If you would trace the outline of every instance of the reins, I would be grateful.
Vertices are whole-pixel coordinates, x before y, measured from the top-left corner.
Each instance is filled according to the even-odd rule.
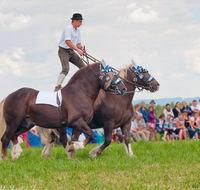
[[[147,87],[133,82],[126,79],[125,78],[118,75],[119,77],[120,78],[128,83],[132,84],[138,88],[140,90],[138,91],[127,91],[124,93],[130,93],[139,92],[143,91],[143,89],[149,90],[150,88],[151,87]],[[83,56],[85,56],[86,58],[86,60],[84,60],[84,57],[82,57],[82,61],[83,61],[87,64],[97,77],[98,77],[91,67],[89,63],[89,59],[90,60],[94,62],[100,62],[101,64],[101,61],[100,61],[89,54],[85,52],[84,52]],[[115,69],[116,68],[110,67],[113,69],[119,73],[119,70]],[[139,88],[140,86],[141,88],[141,89]]]

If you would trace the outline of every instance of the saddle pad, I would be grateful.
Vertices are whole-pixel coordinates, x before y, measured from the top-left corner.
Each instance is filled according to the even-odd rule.
[[[61,104],[62,104],[62,97],[61,90],[60,90],[56,92],[48,92],[40,91],[37,96],[35,104],[44,104],[51,105],[57,107],[58,107],[57,100],[57,93]]]

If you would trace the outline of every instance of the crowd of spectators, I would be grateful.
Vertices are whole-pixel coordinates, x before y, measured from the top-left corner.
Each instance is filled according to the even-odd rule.
[[[155,139],[159,142],[158,134],[160,134],[160,140],[167,141],[174,141],[175,139],[184,140],[190,139],[193,140],[199,140],[198,134],[200,133],[200,119],[199,115],[200,111],[200,99],[198,106],[196,100],[193,99],[192,106],[188,106],[184,100],[182,103],[178,102],[175,104],[174,108],[170,108],[170,104],[167,103],[162,113],[159,115],[156,114],[155,103],[154,99],[150,102],[150,106],[146,107],[144,101],[141,102],[141,107],[138,103],[134,105],[134,114],[131,125],[130,134],[133,142],[144,140],[145,141],[151,141]],[[118,133],[117,130],[114,130],[113,134],[115,137]],[[119,135],[121,136],[112,138],[115,140],[117,138],[122,139],[121,134]]]

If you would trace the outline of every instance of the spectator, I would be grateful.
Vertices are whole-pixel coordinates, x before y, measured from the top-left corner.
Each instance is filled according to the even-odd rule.
[[[164,124],[165,114],[161,114],[159,117],[159,119],[157,121],[156,128],[155,126],[156,131],[160,134],[164,134]]]
[[[104,129],[102,128],[98,128],[97,131],[100,136],[99,144],[103,143],[104,141]]]
[[[163,113],[165,116],[166,119],[167,117],[167,115],[172,115],[174,118],[174,115],[172,109],[170,107],[170,103],[169,105],[167,102],[166,107],[163,112]]]
[[[188,106],[187,105],[186,101],[184,101],[182,102],[183,108],[181,110],[182,114],[184,110],[187,110],[188,111],[188,115],[189,117],[192,116],[192,111],[190,107]]]
[[[148,116],[149,120],[148,125],[150,133],[150,142],[152,138],[153,140],[154,138],[155,124],[154,125],[155,121],[156,118],[154,114],[154,109],[151,105],[148,110]]]
[[[135,120],[131,122],[131,125],[130,134],[133,138],[133,140],[134,142],[143,140],[141,139],[137,130],[138,126]]]
[[[145,141],[149,141],[150,132],[146,130],[146,126],[143,118],[141,113],[137,115],[137,119],[135,120],[138,126],[137,131],[138,135],[139,133],[140,138],[144,140]]]
[[[70,141],[71,141],[72,132],[72,128],[67,127],[66,130],[67,136],[67,140]]]
[[[164,129],[165,129],[163,138],[161,138],[165,141],[166,141],[166,137],[167,135],[167,140],[170,141],[171,141],[172,137],[172,131],[173,133],[172,126],[172,118],[171,120],[172,116],[171,115],[167,115],[167,117],[164,121]]]
[[[180,107],[180,103],[178,102],[176,102],[176,104],[172,111],[173,111],[174,117],[175,118],[177,118],[179,113],[181,112]]]
[[[118,140],[121,142],[123,142],[123,137],[122,132],[120,127],[119,126],[116,130],[116,135],[118,136]]]
[[[200,98],[199,100],[199,105],[198,103],[197,107],[200,112]]]
[[[141,103],[140,111],[142,114],[147,128],[148,124],[148,119],[149,121],[148,115],[148,111],[146,107],[145,108],[145,103],[143,100]]]
[[[150,132],[146,130],[146,127],[144,119],[142,115],[139,110],[140,108],[139,104],[136,104],[135,107],[134,115],[133,120],[134,121],[135,119],[138,126],[137,130],[138,132],[138,133],[143,140],[148,141],[149,141]]]
[[[195,135],[196,140],[200,140],[198,138],[198,134],[200,127],[200,123],[199,116],[197,112],[196,112],[192,115],[194,116],[190,118],[192,122],[191,121],[191,125],[195,130],[194,137]]]
[[[195,129],[190,125],[191,121],[188,115],[188,111],[186,110],[183,111],[184,124],[186,129],[186,133],[189,132],[190,132],[190,139],[192,140],[195,133]],[[184,140],[187,140],[187,136],[183,137],[186,139]]]
[[[197,106],[197,102],[198,101],[194,100],[193,99],[192,106],[190,107],[192,111],[192,113],[198,113],[199,111],[198,107]]]
[[[182,133],[185,137],[186,135],[186,129],[184,125],[184,123],[183,114],[181,113],[179,113],[178,117],[173,120],[173,127],[172,125],[173,132],[172,137],[174,141],[174,133],[179,136],[179,140],[183,139],[182,138]]]
[[[153,107],[154,111],[153,112],[156,118],[157,118],[156,109],[155,108],[155,104],[156,104],[154,100],[151,100],[150,105],[151,106]]]

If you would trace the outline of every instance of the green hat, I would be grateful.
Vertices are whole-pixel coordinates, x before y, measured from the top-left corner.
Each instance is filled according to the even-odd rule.
[[[79,13],[74,13],[72,18],[70,19],[75,20],[83,20],[82,15]]]

